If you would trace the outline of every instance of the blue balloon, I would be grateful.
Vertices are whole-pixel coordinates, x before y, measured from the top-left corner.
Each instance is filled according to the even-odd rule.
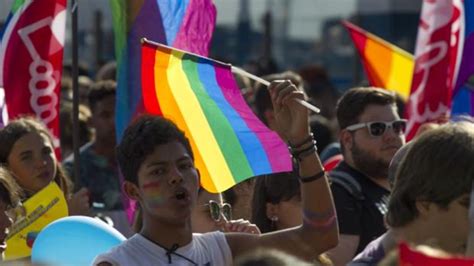
[[[107,251],[123,242],[126,238],[114,228],[97,219],[84,216],[72,216],[59,219],[45,227],[38,235],[33,245],[31,258],[33,263],[40,263],[48,265],[91,265],[96,256]]]

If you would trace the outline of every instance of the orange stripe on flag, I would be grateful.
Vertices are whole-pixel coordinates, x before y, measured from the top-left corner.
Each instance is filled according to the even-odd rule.
[[[387,83],[390,77],[391,73],[392,58],[392,51],[386,47],[379,44],[373,39],[368,38],[366,42],[364,53],[365,57],[369,64],[368,65],[372,66],[373,74],[377,83],[372,85],[378,87],[387,88]]]
[[[395,91],[407,100],[410,92],[412,76],[413,76],[414,60],[412,55],[396,46],[387,42],[380,38],[346,21],[343,21],[344,26],[348,29],[355,46],[361,58],[370,85]]]

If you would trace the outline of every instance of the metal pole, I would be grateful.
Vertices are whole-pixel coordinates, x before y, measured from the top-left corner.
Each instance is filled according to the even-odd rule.
[[[78,74],[78,42],[77,38],[78,32],[78,5],[77,0],[72,0],[72,6],[71,10],[72,16],[72,68],[73,90],[73,143],[74,165],[74,176],[75,190],[80,189],[76,186],[79,184],[80,176],[80,161],[79,150],[80,146],[79,133],[79,97]]]

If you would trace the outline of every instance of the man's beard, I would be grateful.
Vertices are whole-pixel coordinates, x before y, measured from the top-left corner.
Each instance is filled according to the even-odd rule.
[[[368,176],[372,178],[379,179],[384,179],[388,177],[388,172],[389,162],[385,162],[382,158],[376,158],[368,152],[362,149],[354,143],[351,152],[353,161],[356,169]]]

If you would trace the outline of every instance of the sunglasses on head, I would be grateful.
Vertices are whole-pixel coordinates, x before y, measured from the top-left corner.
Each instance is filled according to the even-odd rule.
[[[211,218],[218,223],[221,219],[221,212],[225,218],[229,221],[232,220],[232,208],[230,204],[226,203],[225,203],[221,205],[215,201],[211,200],[210,200],[208,204]]]
[[[407,120],[405,119],[399,119],[401,120],[396,120],[389,122],[376,121],[374,122],[360,123],[356,124],[346,127],[346,129],[350,131],[354,131],[362,128],[367,127],[368,130],[370,135],[375,137],[382,136],[385,132],[386,130],[392,128],[393,132],[400,135],[405,133]]]

